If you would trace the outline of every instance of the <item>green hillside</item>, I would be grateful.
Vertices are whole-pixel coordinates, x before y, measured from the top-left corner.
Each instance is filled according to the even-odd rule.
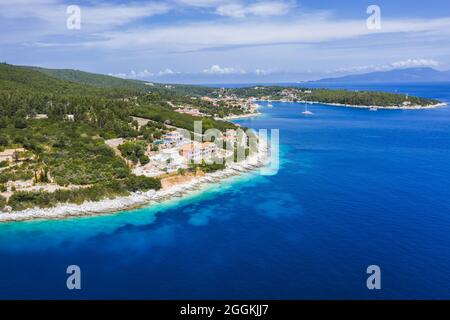
[[[233,124],[208,117],[196,117],[176,112],[167,101],[188,101],[186,96],[177,95],[164,85],[142,87],[142,83],[78,71],[42,69],[0,64],[0,152],[11,150],[22,150],[14,153],[14,160],[0,161],[0,211],[7,205],[16,210],[36,207],[51,207],[58,203],[81,203],[86,200],[92,201],[124,195],[130,192],[161,188],[159,179],[137,176],[132,173],[130,166],[148,163],[150,158],[141,151],[146,149],[159,150],[156,141],[175,126],[192,130],[194,121],[203,121],[203,128],[236,128]],[[20,181],[30,181],[41,186],[52,182],[61,188],[54,192],[40,191],[18,191],[8,185]],[[124,145],[133,147],[132,153],[126,155],[127,162],[106,144],[104,140],[124,138]],[[140,126],[133,119],[134,114],[151,120],[147,125]],[[71,185],[73,190],[64,189]]]
[[[27,67],[29,68],[38,71],[54,78],[67,81],[85,85],[88,85],[101,88],[118,88],[145,91],[149,90],[149,86],[145,84],[145,82],[134,80],[128,80],[106,75],[96,74],[77,70],[67,69],[50,69],[35,67]]]
[[[21,92],[25,96],[31,93],[38,94],[70,95],[89,96],[99,96],[113,98],[124,97],[138,93],[131,88],[122,87],[112,88],[106,88],[99,86],[93,86],[79,82],[75,82],[65,79],[61,79],[42,72],[35,68],[11,65],[3,63],[0,66],[0,91]]]
[[[167,86],[160,84],[149,86],[138,81],[121,79],[113,77],[72,70],[56,70],[0,64],[0,115],[15,119],[31,116],[40,113],[44,113],[57,119],[61,119],[67,114],[73,114],[81,121],[88,119],[109,123],[109,134],[125,134],[127,116],[135,115],[138,108],[140,115],[150,114],[153,118],[158,112],[162,123],[172,120],[184,128],[191,129],[194,121],[199,121],[203,118],[178,113],[166,102],[171,101],[181,103],[190,101],[189,96],[175,93],[184,91],[188,92],[190,86],[179,85],[176,91],[174,86]],[[235,126],[208,118],[204,118],[210,128],[213,124],[218,128],[227,128]],[[112,110],[115,114],[110,114]]]
[[[0,64],[0,89],[5,90],[9,90],[32,89],[38,91],[54,92],[63,91],[81,91],[86,88],[80,85],[66,81],[62,81],[28,68],[9,65],[4,63]]]
[[[119,89],[126,89],[142,93],[145,92],[157,92],[161,94],[174,95],[195,95],[199,96],[208,95],[212,93],[214,89],[206,87],[190,85],[174,84],[169,85],[130,79],[124,79],[112,76],[92,73],[70,69],[50,69],[35,67],[25,67],[45,74],[51,77],[70,82],[102,88]]]

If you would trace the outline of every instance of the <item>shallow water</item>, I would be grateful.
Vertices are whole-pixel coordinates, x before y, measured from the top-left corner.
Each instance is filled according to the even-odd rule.
[[[303,105],[274,103],[274,108],[263,107],[261,117],[238,120],[240,124],[254,128],[279,128],[281,143],[281,169],[276,176],[261,176],[255,173],[229,179],[202,192],[166,203],[113,215],[59,220],[0,224],[0,298],[290,298],[448,298],[450,291],[450,200],[450,108],[415,111],[364,110],[318,105],[309,106],[315,115],[307,118],[301,114]],[[449,100],[450,84],[369,88],[402,92]],[[382,290],[374,292],[366,289],[366,267],[372,264],[380,265],[382,272]],[[78,264],[82,271],[82,291],[66,290],[66,266]]]

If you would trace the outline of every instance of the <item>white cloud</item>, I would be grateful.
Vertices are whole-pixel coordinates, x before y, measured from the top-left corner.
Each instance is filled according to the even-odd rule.
[[[167,69],[159,71],[158,73],[158,77],[159,76],[169,75],[180,74],[180,72],[177,72],[172,70],[168,68]]]
[[[121,26],[136,20],[161,14],[166,13],[171,9],[167,4],[150,2],[145,4],[129,4],[86,6],[85,7],[81,6],[82,14],[82,23],[109,28],[116,26]]]
[[[234,18],[245,18],[248,16],[254,16],[263,17],[278,16],[287,14],[293,6],[292,2],[268,1],[260,2],[248,5],[237,3],[226,4],[218,6],[216,10],[217,14]]]
[[[20,28],[14,28],[16,39],[20,38],[21,42],[25,42],[32,37],[44,37],[50,35],[60,35],[67,32],[66,21],[70,15],[66,12],[68,4],[61,0],[26,0],[10,1],[0,0],[0,26],[3,31],[10,26],[20,25]],[[160,2],[137,3],[123,4],[107,4],[97,1],[90,4],[80,4],[81,14],[81,32],[100,32],[122,26],[142,18],[151,17],[155,15],[167,13],[171,8],[169,4]]]
[[[196,7],[212,7],[216,6],[225,2],[226,4],[226,1],[222,0],[178,0],[179,3],[185,5]]]
[[[214,65],[207,69],[205,69],[201,72],[208,74],[222,75],[231,74],[243,74],[247,73],[243,70],[230,67],[225,67],[223,68],[218,65]]]
[[[128,75],[125,73],[108,73],[109,76],[121,78],[128,78]]]
[[[274,77],[285,70],[292,72],[301,72],[305,68],[312,68],[315,72],[335,69],[340,66],[351,66],[340,72],[361,72],[413,66],[438,66],[432,58],[439,59],[441,68],[449,66],[450,15],[442,14],[442,18],[383,18],[382,30],[373,31],[366,28],[364,9],[361,18],[336,17],[329,12],[315,10],[306,12],[297,7],[294,0],[136,0],[125,3],[121,1],[91,0],[86,5],[82,5],[82,30],[69,32],[66,28],[66,10],[67,0],[0,0],[0,45],[3,58],[12,63],[57,65],[77,64],[84,68],[103,70],[113,63],[118,70],[130,70],[131,66],[141,71],[119,73],[118,76],[138,79],[143,78],[171,77],[179,67],[183,72],[179,79],[190,79],[189,74],[204,77],[223,74],[246,74],[246,77],[262,77],[269,74]],[[145,19],[165,12],[175,13],[156,19]],[[151,71],[142,69],[149,61],[153,61]],[[22,50],[25,44],[27,55],[17,54],[17,50]],[[255,69],[257,65],[275,70]],[[428,59],[408,59],[410,55]],[[174,69],[164,69],[172,65]],[[201,70],[212,65],[209,69]]]
[[[225,47],[271,45],[302,43],[308,44],[360,38],[366,36],[374,37],[389,34],[405,33],[411,38],[420,36],[428,40],[430,35],[443,38],[450,35],[450,17],[437,19],[383,19],[383,29],[376,32],[367,29],[364,19],[336,19],[329,14],[319,11],[308,13],[298,13],[295,17],[289,16],[282,20],[272,19],[268,17],[285,14],[296,5],[295,1],[278,1],[270,0],[251,3],[237,0],[231,3],[224,0],[174,0],[174,2],[132,2],[128,4],[113,4],[105,5],[98,2],[89,6],[82,6],[82,30],[73,37],[67,37],[65,6],[61,0],[20,0],[20,5],[12,4],[8,1],[0,0],[0,26],[1,30],[9,30],[2,24],[5,20],[12,23],[17,18],[34,18],[47,21],[49,25],[33,24],[25,25],[18,30],[14,28],[14,33],[3,32],[0,43],[33,43],[40,46],[94,48],[128,50],[147,50],[151,52],[182,52]],[[168,25],[157,24],[150,26],[129,27],[128,24],[140,19],[174,10],[174,3],[181,3],[187,6],[206,6],[223,15],[235,17],[265,17],[261,20],[247,19],[218,20],[213,18],[200,22],[173,23]]]
[[[214,76],[215,75],[247,75],[252,74],[258,76],[264,76],[274,74],[274,70],[256,69],[252,72],[248,72],[242,69],[230,67],[222,67],[218,65],[213,65],[209,68],[205,69],[200,72],[184,73],[186,75],[194,75],[196,76],[201,74],[206,75]],[[183,74],[182,72],[174,71],[169,68],[167,68],[158,72],[152,72],[147,69],[140,71],[136,71],[132,70],[128,73],[110,73],[108,75],[122,78],[135,79],[145,79],[158,77],[163,76],[174,76]]]
[[[396,68],[395,69],[399,68],[420,67],[435,67],[439,66],[439,62],[436,61],[431,59],[406,59],[408,60],[404,60],[391,63],[392,68]]]
[[[181,74],[181,72],[174,71],[171,69],[167,68],[158,72],[152,72],[147,69],[140,71],[131,70],[129,73],[109,73],[110,76],[112,76],[129,79],[143,79],[154,78],[156,77]]]
[[[263,76],[268,75],[274,73],[270,70],[258,69],[256,69],[254,73],[259,76]]]
[[[439,62],[435,60],[431,59],[404,59],[406,60],[396,61],[391,63],[385,64],[374,64],[366,65],[335,69],[332,73],[356,73],[378,71],[387,71],[396,69],[400,69],[418,67],[435,67],[439,66]]]
[[[144,70],[137,73],[136,74],[136,78],[143,78],[150,77],[154,75],[155,74],[146,69],[144,69]]]
[[[156,75],[147,69],[144,69],[144,70],[136,72],[135,70],[131,70],[130,73],[109,73],[110,77],[111,76],[128,79],[143,79],[151,77]]]
[[[238,4],[229,4],[227,5],[219,6],[216,11],[219,15],[232,17],[237,18],[244,18],[246,17],[246,13],[245,9],[242,5]]]
[[[294,19],[285,19],[281,21],[274,21],[267,19],[262,21],[236,20],[224,22],[211,21],[200,23],[195,23],[155,27],[150,29],[139,29],[123,31],[115,31],[101,33],[105,40],[96,40],[89,42],[80,43],[80,45],[101,47],[110,49],[115,48],[151,49],[152,51],[177,52],[192,51],[215,48],[242,46],[250,46],[304,43],[311,44],[342,40],[351,40],[362,37],[375,37],[390,34],[404,33],[411,37],[420,37],[429,38],[431,34],[438,37],[446,37],[445,32],[449,33],[450,27],[450,17],[446,18],[430,20],[384,20],[383,29],[375,34],[360,20],[335,20],[328,16],[321,14],[300,15]]]

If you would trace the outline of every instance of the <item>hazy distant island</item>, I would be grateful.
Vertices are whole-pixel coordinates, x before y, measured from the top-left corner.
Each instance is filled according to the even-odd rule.
[[[318,83],[393,83],[429,83],[450,82],[450,70],[445,71],[441,71],[428,67],[417,67],[415,68],[408,68],[385,71],[380,71],[357,74],[347,75],[339,77],[321,79],[313,82]]]
[[[304,101],[349,106],[376,106],[382,108],[426,108],[440,106],[440,101],[391,93],[268,86],[258,86],[236,89],[215,88],[187,85],[162,84],[131,80],[73,70],[57,70],[0,64],[0,221],[23,220],[35,218],[50,218],[113,211],[181,195],[203,183],[208,183],[263,166],[263,161],[251,152],[250,142],[245,141],[245,160],[231,162],[224,161],[236,158],[239,139],[236,133],[241,127],[227,120],[258,115],[258,100],[276,100],[290,102]],[[219,144],[214,141],[193,142],[195,120],[202,123],[201,139],[208,129],[216,128],[220,133]],[[210,159],[223,159],[223,164],[210,163]],[[264,145],[256,145],[256,150],[265,152]],[[180,134],[180,130],[187,132],[189,137]]]

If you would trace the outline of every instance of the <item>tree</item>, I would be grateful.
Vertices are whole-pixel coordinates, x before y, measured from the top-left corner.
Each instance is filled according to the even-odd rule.
[[[7,136],[1,135],[0,138],[0,146],[7,146],[9,144],[9,140]]]
[[[150,161],[149,157],[146,155],[142,155],[139,159],[139,160],[141,164],[141,165],[145,165],[149,163]]]
[[[8,124],[8,122],[6,118],[5,117],[1,117],[3,118],[0,118],[0,129],[2,129],[7,128]]]
[[[0,209],[3,209],[6,205],[7,203],[6,198],[0,195]]]
[[[156,152],[159,150],[158,146],[156,145],[152,145],[151,150],[151,151]]]
[[[153,138],[158,139],[160,139],[162,137],[162,133],[159,131],[157,131],[153,133]]]
[[[18,129],[24,129],[28,127],[27,121],[25,119],[21,118],[16,118],[14,121],[14,127]]]

